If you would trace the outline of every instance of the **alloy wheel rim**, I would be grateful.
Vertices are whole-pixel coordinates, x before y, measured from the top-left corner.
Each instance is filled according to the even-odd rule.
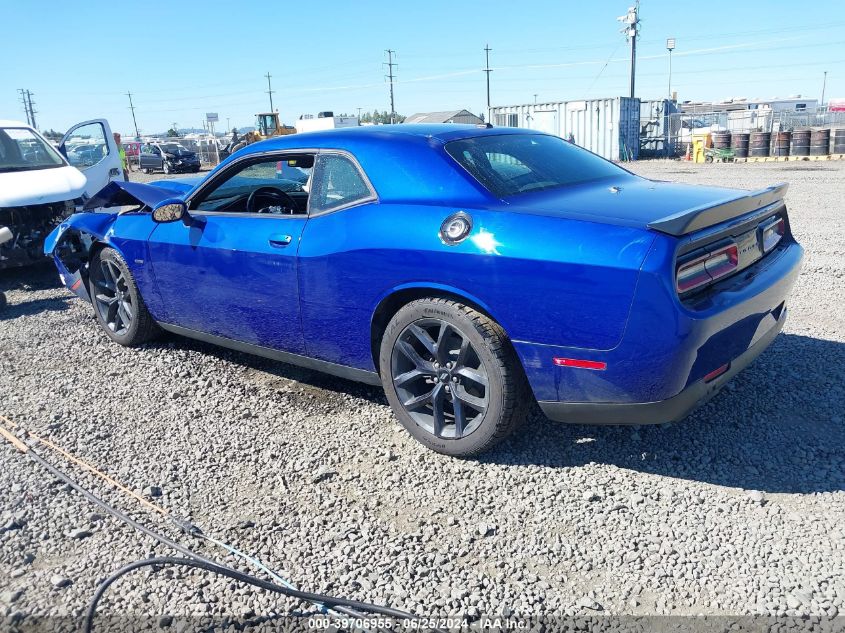
[[[126,276],[115,263],[108,260],[100,260],[98,275],[94,275],[95,300],[98,311],[107,328],[117,335],[124,335],[131,326],[134,319],[134,307]]]
[[[443,439],[460,439],[473,433],[481,423],[489,405],[489,380],[486,366],[467,336],[455,326],[440,319],[427,318],[418,320],[405,327],[394,344],[391,360],[391,378],[398,397],[404,409],[417,425],[436,437]]]

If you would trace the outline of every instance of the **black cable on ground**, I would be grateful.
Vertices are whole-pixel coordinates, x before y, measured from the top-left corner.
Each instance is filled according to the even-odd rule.
[[[324,595],[293,590],[217,564],[177,557],[158,557],[131,563],[121,568],[99,585],[89,605],[86,615],[84,631],[90,633],[93,629],[93,621],[98,603],[109,586],[128,573],[144,567],[169,565],[190,567],[204,570],[269,591],[311,602],[319,602],[331,607],[348,607],[359,611],[387,616],[398,619],[414,619],[413,615],[399,610],[342,598],[336,598]]]
[[[322,605],[359,618],[360,612],[382,615],[399,619],[416,619],[412,614],[388,607],[342,598],[292,589],[255,577],[232,568],[215,562],[144,526],[110,505],[79,485],[69,476],[49,463],[30,448],[24,452],[35,462],[79,493],[86,499],[111,515],[159,542],[190,558],[163,557],[134,562],[121,568],[99,586],[88,608],[85,627],[86,633],[91,632],[97,604],[109,586],[125,574],[142,567],[157,565],[180,565],[202,569],[273,592],[305,601]],[[186,532],[195,526],[177,522]]]

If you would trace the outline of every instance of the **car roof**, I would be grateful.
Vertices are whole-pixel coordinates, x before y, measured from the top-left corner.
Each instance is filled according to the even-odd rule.
[[[270,152],[337,150],[349,152],[356,158],[382,201],[395,201],[429,203],[433,200],[449,205],[453,204],[467,206],[489,204],[492,195],[445,153],[443,145],[453,140],[485,136],[543,134],[535,131],[517,128],[451,124],[395,124],[341,128],[281,136],[250,144],[230,156],[217,169],[225,169],[228,164],[245,156]]]
[[[0,119],[0,127],[15,127],[32,128],[27,124],[19,121],[11,120],[4,120]]]
[[[389,139],[390,143],[405,142],[412,144],[434,140],[442,144],[454,140],[480,136],[492,136],[506,134],[541,134],[538,132],[521,128],[497,127],[482,125],[440,124],[392,124],[339,128],[275,137],[247,146],[254,151],[265,151],[277,149],[312,148],[329,148],[344,149],[351,145],[361,147],[372,142],[374,146]]]

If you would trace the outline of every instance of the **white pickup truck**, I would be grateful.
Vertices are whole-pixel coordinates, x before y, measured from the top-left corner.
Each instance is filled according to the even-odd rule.
[[[0,120],[0,227],[8,227],[13,238],[0,245],[0,269],[29,265],[43,259],[43,241],[53,228],[112,180],[123,179],[123,168],[118,149],[107,120],[97,119],[80,123],[72,127],[63,138],[58,151],[33,128],[20,122]]]

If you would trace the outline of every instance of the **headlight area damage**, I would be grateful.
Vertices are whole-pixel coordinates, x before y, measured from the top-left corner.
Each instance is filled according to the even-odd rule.
[[[0,246],[0,269],[31,265],[43,259],[43,246],[46,237],[55,226],[74,212],[75,206],[73,201],[67,201],[0,208],[0,225],[8,228],[12,234],[12,239]]]
[[[88,290],[88,266],[93,248],[98,244],[110,244],[113,226],[119,215],[129,212],[146,212],[163,199],[173,199],[173,191],[139,183],[112,181],[85,204],[85,212],[72,215],[53,230],[43,241],[43,253],[54,258],[62,280],[67,287],[81,298],[90,302]],[[104,211],[103,209],[116,207],[129,208],[121,211]]]

